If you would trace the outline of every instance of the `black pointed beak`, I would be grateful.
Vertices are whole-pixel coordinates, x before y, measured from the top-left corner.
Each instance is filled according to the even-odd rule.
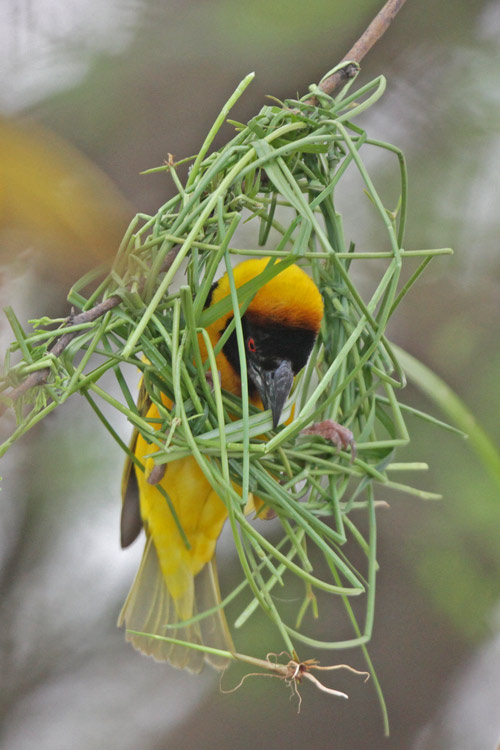
[[[247,363],[249,374],[258,391],[263,403],[265,409],[270,409],[272,413],[273,423],[274,429],[278,426],[282,411],[286,400],[290,392],[293,382],[294,375],[290,361],[286,360],[281,361],[277,368],[270,370],[264,369],[252,358],[248,356]]]

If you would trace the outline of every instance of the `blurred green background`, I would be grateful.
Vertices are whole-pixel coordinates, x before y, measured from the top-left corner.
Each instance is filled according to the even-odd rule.
[[[80,399],[74,398],[2,459],[3,489],[0,506],[0,699],[1,747],[10,750],[214,748],[415,748],[419,750],[484,750],[500,740],[500,505],[497,485],[464,441],[416,420],[410,421],[412,444],[401,457],[430,462],[431,470],[416,482],[445,496],[442,502],[425,504],[407,496],[386,496],[391,508],[379,511],[379,573],[374,636],[370,649],[389,708],[391,738],[384,739],[374,687],[349,674],[334,683],[351,695],[347,703],[303,687],[301,715],[280,682],[250,678],[239,691],[223,696],[213,672],[194,677],[138,657],[113,625],[139,560],[140,548],[121,553],[118,538],[121,456]],[[237,3],[226,0],[87,0],[3,0],[0,12],[0,112],[9,122],[0,121],[0,290],[3,305],[12,304],[22,322],[43,314],[65,316],[67,287],[100,258],[108,257],[136,211],[155,212],[173,189],[165,175],[139,176],[141,170],[160,165],[170,152],[178,159],[195,153],[222,104],[245,74],[253,69],[258,76],[231,116],[242,121],[257,113],[268,93],[283,98],[301,93],[341,59],[381,5],[378,0],[249,0]],[[389,332],[393,340],[433,368],[462,396],[494,441],[499,442],[500,304],[499,230],[500,4],[497,0],[408,0],[392,27],[364,62],[361,83],[383,72],[389,81],[386,96],[358,121],[373,137],[391,141],[405,150],[411,182],[406,248],[453,246],[456,255],[435,260],[398,312]],[[377,244],[378,227],[356,224],[357,184],[346,181],[347,228],[360,244],[371,247]],[[261,620],[240,646],[257,652],[265,622]],[[442,416],[410,386],[403,400]],[[385,161],[370,164],[378,186],[390,178]],[[6,320],[2,316],[0,330],[2,349],[11,340]],[[235,568],[227,544],[220,567]],[[346,661],[362,668],[361,654],[347,653]],[[231,688],[238,680],[226,674],[222,687]],[[125,440],[130,432],[126,424],[115,423]],[[82,215],[67,208],[84,203]],[[13,426],[6,417],[1,434]]]

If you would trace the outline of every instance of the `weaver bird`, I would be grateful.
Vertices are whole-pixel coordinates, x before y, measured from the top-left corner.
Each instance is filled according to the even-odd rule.
[[[216,543],[228,514],[226,507],[207,480],[193,456],[169,463],[159,482],[148,482],[155,464],[152,457],[144,458],[158,449],[137,433],[130,447],[146,470],[126,466],[124,477],[121,534],[122,547],[129,546],[144,525],[147,540],[141,564],[118,621],[130,630],[161,635],[230,651],[234,650],[223,610],[188,625],[166,630],[165,626],[188,620],[196,614],[217,606],[221,602],[214,556]],[[294,377],[306,364],[320,327],[323,314],[323,301],[317,287],[307,274],[296,265],[290,265],[258,290],[242,318],[246,353],[249,399],[257,407],[271,409],[274,428],[278,425],[283,407],[291,389]],[[186,647],[128,632],[126,636],[138,650],[178,667],[200,672],[205,660],[221,670],[227,665],[227,660]],[[236,395],[241,396],[240,363],[236,335],[234,330],[216,358],[222,388]],[[261,273],[269,263],[269,258],[241,262],[233,271],[237,289]],[[206,306],[212,306],[230,294],[229,278],[226,273],[211,289]],[[232,309],[206,328],[214,347],[234,315]],[[190,545],[188,550],[180,534],[159,485],[167,492]],[[158,429],[160,425],[158,408],[150,402],[146,418]],[[208,356],[201,335],[199,343],[203,360]],[[165,398],[167,409],[173,405]]]

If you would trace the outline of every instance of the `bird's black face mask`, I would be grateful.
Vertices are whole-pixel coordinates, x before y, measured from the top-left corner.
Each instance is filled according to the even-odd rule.
[[[247,365],[249,377],[255,386],[262,400],[265,409],[270,409],[272,413],[273,423],[274,429],[278,426],[281,414],[286,400],[290,392],[293,383],[294,375],[291,362],[288,360],[281,360],[275,369],[266,369],[260,365],[256,357],[255,358],[250,351],[247,355]]]
[[[316,332],[310,329],[293,327],[282,324],[257,322],[247,313],[242,319],[247,367],[249,391],[251,398],[259,394],[265,409],[271,409],[274,429],[278,426],[283,408],[292,386],[294,377],[305,365],[316,338]],[[241,372],[236,334],[234,330],[223,348],[224,353],[236,372]]]

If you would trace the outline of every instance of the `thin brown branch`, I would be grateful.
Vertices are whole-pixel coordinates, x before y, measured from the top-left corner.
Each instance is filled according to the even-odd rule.
[[[381,38],[406,0],[388,0],[366,29],[358,40],[342,59],[341,62],[352,63],[360,63],[377,41]],[[319,87],[323,93],[331,94],[340,86],[355,75],[357,71],[357,66],[348,64],[320,82]],[[316,98],[312,97],[308,102],[315,105],[317,102]]]
[[[67,319],[65,325],[70,326],[93,322],[121,303],[122,299],[119,295],[113,295],[88,310],[76,315],[72,313]],[[42,385],[46,383],[51,371],[49,367],[45,367],[30,374],[25,381],[7,394],[6,398],[13,402],[17,400],[31,388]],[[70,331],[61,335],[48,349],[54,357],[59,357],[79,331]],[[167,272],[174,261],[180,249],[181,245],[177,245],[169,251],[161,268],[161,273]],[[6,411],[8,404],[0,404],[0,417]]]
[[[170,268],[176,257],[178,253],[181,248],[181,245],[175,245],[169,252],[166,257],[160,269],[160,273],[166,273]]]
[[[107,299],[99,303],[94,307],[77,315],[71,314],[66,321],[66,325],[77,325],[92,322],[100,317],[104,314],[118,305],[121,301],[121,297],[117,296],[112,296]],[[49,367],[45,367],[30,374],[24,382],[7,394],[7,398],[14,402],[30,389],[37,386],[43,385],[47,380],[51,371]],[[79,331],[71,331],[61,335],[48,349],[54,357],[59,357]],[[5,411],[7,406],[3,403],[0,407],[0,417]]]

